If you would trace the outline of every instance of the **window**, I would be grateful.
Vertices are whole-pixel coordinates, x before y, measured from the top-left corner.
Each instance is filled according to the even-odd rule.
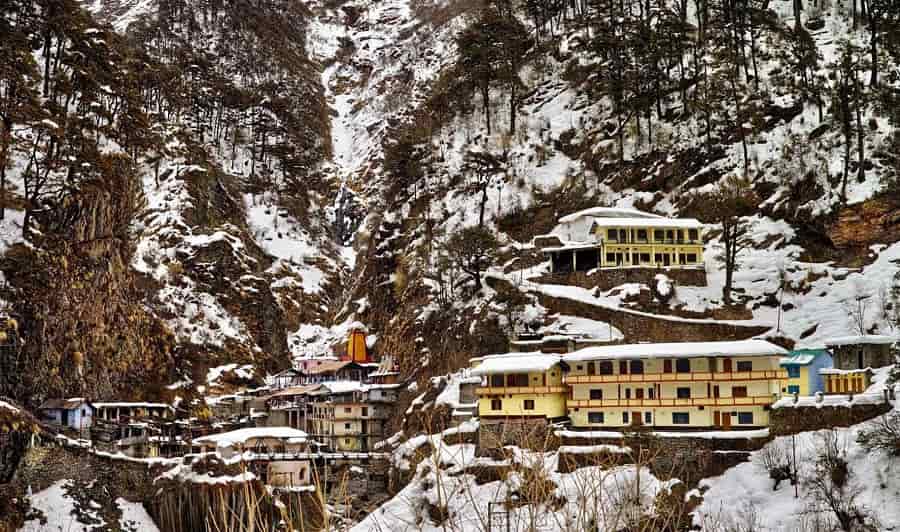
[[[696,229],[689,229],[688,232],[688,236],[689,240],[693,241],[697,241],[699,238],[699,231]]]
[[[648,234],[646,229],[638,229],[637,232],[637,240],[642,242],[646,242]]]
[[[685,412],[676,412],[672,414],[672,423],[675,425],[685,425],[690,423],[689,417],[689,413]]]
[[[603,396],[602,389],[591,389],[590,392],[590,400],[602,400]]]
[[[526,374],[508,374],[507,377],[507,387],[529,387],[528,375]]]
[[[502,400],[500,399],[492,399],[491,402],[491,409],[494,410],[502,410]]]
[[[362,407],[362,416],[368,416],[368,407]]]
[[[749,425],[753,424],[753,412],[738,412],[738,424]]]
[[[654,399],[655,393],[655,392],[654,388],[651,387],[647,389],[649,399]]]
[[[738,372],[747,372],[752,371],[752,361],[738,361],[736,366]]]
[[[691,253],[687,254],[687,263],[698,263],[697,254],[694,253]]]
[[[736,386],[732,388],[732,396],[736,398],[743,398],[747,397],[747,386]]]
[[[583,366],[581,365],[577,365],[576,368],[577,371],[581,371],[583,370]]]
[[[607,232],[608,239],[612,241],[618,241],[618,231],[615,229],[609,229]]]
[[[615,253],[607,253],[606,256],[606,262],[609,263],[615,263],[616,261],[616,257]]]
[[[643,374],[644,370],[644,366],[643,361],[637,360],[635,361],[631,361],[630,366],[630,372],[633,374]]]
[[[798,394],[800,393],[800,389],[799,385],[789,385],[787,388],[787,393],[792,395],[794,394]]]
[[[690,373],[691,369],[690,359],[677,359],[676,362],[676,372],[681,373]]]
[[[649,263],[650,261],[650,254],[648,253],[641,253],[639,256],[640,263]]]
[[[649,412],[645,412],[644,416],[644,420],[646,424],[650,424],[652,421],[652,417],[651,412],[647,411]]]
[[[595,373],[595,367],[594,362],[588,362],[587,367],[587,374],[590,375],[594,375]]]
[[[672,361],[670,360],[664,360],[664,373],[672,373]]]
[[[351,430],[351,423],[345,423],[345,429],[349,430],[350,428]]]
[[[689,387],[681,387],[677,388],[677,398],[682,399],[689,399],[691,396],[691,388]]]
[[[599,375],[613,375],[613,365],[611,361],[602,361],[597,363],[597,371]]]
[[[535,405],[534,404],[534,400],[524,400],[523,403],[523,409],[526,410],[534,410]]]
[[[664,231],[662,230],[655,230],[654,233],[654,240],[658,242],[664,240]]]
[[[350,407],[345,407],[344,410],[345,413],[350,413],[352,412],[352,408]]]
[[[503,375],[491,375],[490,378],[490,386],[493,387],[504,387],[504,379]]]
[[[604,412],[588,412],[588,422],[592,424],[600,424],[604,423]]]
[[[630,388],[626,388],[625,391],[625,398],[627,399],[631,399],[631,390]]]
[[[800,367],[798,366],[792,365],[790,366],[786,366],[787,371],[789,379],[790,378],[799,378],[800,376]]]
[[[622,415],[623,423],[628,424],[629,422],[629,416],[628,412],[623,412]]]
[[[623,360],[619,362],[619,374],[627,374],[628,372],[628,362]]]

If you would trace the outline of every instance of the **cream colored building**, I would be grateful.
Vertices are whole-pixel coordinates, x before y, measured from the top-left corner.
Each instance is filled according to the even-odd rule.
[[[230,462],[236,460],[247,464],[250,470],[261,477],[262,482],[272,486],[287,487],[305,486],[311,484],[312,472],[312,464],[309,458],[307,434],[303,431],[288,427],[254,427],[201,437],[194,440],[192,445],[199,446],[202,452],[216,452],[225,460]]]
[[[642,344],[592,347],[573,352],[562,357],[570,369],[564,378],[568,390],[567,413],[574,428],[586,428],[642,426],[671,429],[718,429],[766,427],[769,423],[769,406],[780,398],[787,372],[780,367],[780,359],[788,353],[779,346],[760,340],[745,341]]]

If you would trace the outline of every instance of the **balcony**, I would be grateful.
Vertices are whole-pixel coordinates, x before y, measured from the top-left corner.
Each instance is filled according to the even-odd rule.
[[[595,375],[563,375],[563,382],[570,385],[577,384],[655,383],[678,382],[716,382],[739,381],[772,380],[788,380],[787,370],[768,370],[764,371],[734,372],[702,372],[680,373],[653,373],[631,374]]]
[[[480,396],[497,395],[532,394],[550,394],[567,393],[567,388],[564,386],[542,386],[540,387],[484,387],[476,389],[476,395]]]
[[[617,407],[674,407],[685,406],[689,407],[702,406],[764,406],[772,404],[776,400],[771,394],[762,396],[738,397],[722,397],[716,398],[704,397],[680,399],[676,398],[650,399],[618,399],[588,400],[568,399],[567,408],[594,408]]]

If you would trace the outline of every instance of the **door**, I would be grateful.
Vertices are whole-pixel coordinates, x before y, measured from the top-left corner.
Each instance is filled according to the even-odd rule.
[[[636,412],[632,412],[632,425],[633,425],[637,426],[642,425],[642,419],[641,412],[634,411]]]
[[[714,425],[717,426],[721,426],[721,414],[719,411],[715,411],[717,412],[714,412]]]
[[[722,425],[721,423],[722,428],[726,430],[730,429],[731,423],[731,417],[730,413],[725,412],[721,417],[722,421]]]
[[[69,411],[67,410],[62,410],[62,425],[64,426],[68,426],[69,424]]]
[[[713,388],[713,397],[715,398],[719,398],[720,396],[720,390],[719,385],[714,385]]]
[[[637,388],[635,391],[635,398],[638,399],[644,399],[644,390],[641,388]]]
[[[723,362],[723,371],[726,372],[732,372],[732,360],[730,359],[724,359]]]

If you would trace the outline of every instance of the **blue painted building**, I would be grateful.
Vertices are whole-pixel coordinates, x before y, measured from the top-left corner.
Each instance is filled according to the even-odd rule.
[[[832,368],[833,362],[830,353],[824,349],[798,349],[790,352],[788,356],[782,358],[779,365],[788,371],[788,379],[782,392],[786,394],[797,394],[803,396],[813,395],[817,392],[825,390],[824,377],[819,373],[819,369]]]
[[[92,425],[95,408],[89,401],[83,398],[71,398],[69,399],[52,399],[48,400],[41,405],[39,410],[43,418],[50,423],[58,426],[67,427],[77,430],[89,429]]]

